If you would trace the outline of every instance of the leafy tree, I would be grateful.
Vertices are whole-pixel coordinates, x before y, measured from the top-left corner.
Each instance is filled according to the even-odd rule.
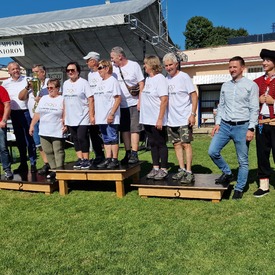
[[[185,46],[186,49],[191,49],[209,47],[213,46],[226,45],[228,44],[228,39],[231,38],[241,36],[247,36],[248,32],[245,29],[241,28],[237,30],[221,26],[215,27],[214,28],[212,22],[205,18],[199,16],[195,16],[190,19],[187,23],[186,27],[186,31],[183,33],[186,37]]]
[[[211,33],[213,29],[213,25],[211,21],[210,21],[204,17],[199,16],[195,16],[190,19],[187,23],[185,32],[182,34],[184,34],[186,38],[185,43],[185,48],[187,49],[198,48],[202,48],[207,46],[206,42],[210,33]]]

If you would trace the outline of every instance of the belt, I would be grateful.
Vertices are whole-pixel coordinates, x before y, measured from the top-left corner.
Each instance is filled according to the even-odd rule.
[[[232,126],[242,125],[248,122],[249,122],[249,120],[243,121],[235,121],[237,122],[233,121],[228,121],[222,120],[223,122],[228,124]]]
[[[264,124],[275,125],[275,118],[269,119],[271,118],[267,118],[263,119],[259,119],[259,124]]]

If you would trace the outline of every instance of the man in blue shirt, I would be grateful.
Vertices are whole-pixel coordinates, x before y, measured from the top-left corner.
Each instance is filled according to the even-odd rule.
[[[231,140],[233,140],[237,155],[239,166],[237,181],[232,199],[241,199],[243,195],[243,191],[246,185],[249,170],[248,155],[249,143],[254,137],[254,130],[257,122],[259,107],[259,89],[255,82],[244,77],[243,73],[245,69],[245,63],[243,58],[239,56],[235,56],[229,60],[229,72],[233,78],[229,81],[224,83],[221,88],[220,95],[219,106],[216,118],[216,124],[212,131],[212,140],[208,152],[209,155],[213,161],[220,169],[222,171],[222,175],[216,180],[216,184],[228,185],[233,180],[233,176],[230,167],[220,153],[226,144]]]

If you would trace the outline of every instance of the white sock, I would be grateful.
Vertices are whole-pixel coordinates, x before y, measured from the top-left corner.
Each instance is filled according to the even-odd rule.
[[[258,187],[264,191],[268,190],[269,188],[269,179],[267,178],[263,178],[265,179],[260,179],[260,187]]]

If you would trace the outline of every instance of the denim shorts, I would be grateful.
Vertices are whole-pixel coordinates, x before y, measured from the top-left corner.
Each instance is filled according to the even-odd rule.
[[[119,142],[118,133],[118,125],[116,124],[103,124],[99,125],[100,130],[102,135],[103,143],[107,145],[111,145],[120,143]]]

